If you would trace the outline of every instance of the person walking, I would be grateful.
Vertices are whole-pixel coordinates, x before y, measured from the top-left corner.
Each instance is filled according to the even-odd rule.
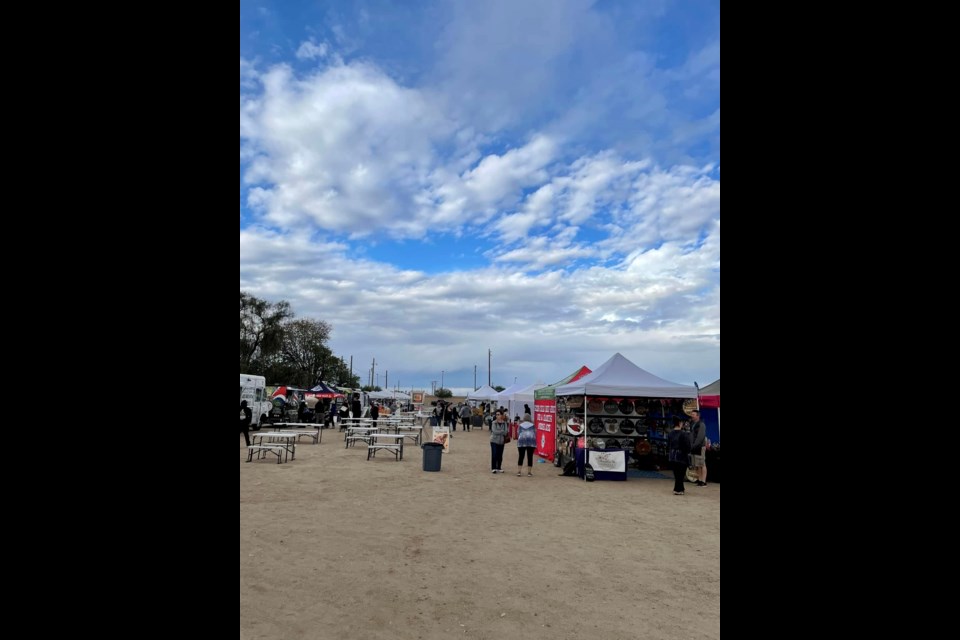
[[[445,424],[454,432],[456,431],[457,421],[458,415],[455,406],[451,403],[447,403],[445,406]]]
[[[533,454],[536,447],[536,429],[529,413],[524,414],[522,422],[520,422],[517,443],[518,451],[519,452],[517,477],[522,476],[522,470],[524,457],[526,454],[528,470],[526,475],[532,478],[533,458]]]
[[[461,424],[464,430],[469,432],[471,429],[471,421],[472,413],[470,408],[468,404],[464,403],[460,409],[460,414]]]
[[[491,426],[490,445],[491,443],[491,473],[503,473],[502,466],[504,447],[504,438],[509,432],[509,426],[501,412],[497,412],[495,419]]]
[[[246,446],[250,447],[249,427],[252,421],[252,410],[247,405],[247,400],[241,400],[240,405],[240,432],[244,435]]]
[[[674,429],[668,434],[668,460],[673,470],[675,481],[674,489],[673,491],[674,495],[684,495],[684,480],[688,464],[688,455],[691,449],[690,435],[682,430],[683,425],[682,421],[679,417],[674,419]]]

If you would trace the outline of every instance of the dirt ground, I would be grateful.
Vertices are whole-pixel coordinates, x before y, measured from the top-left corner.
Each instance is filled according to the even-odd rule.
[[[367,462],[365,446],[345,450],[341,432],[324,430],[321,445],[302,443],[296,447],[296,459],[279,465],[273,459],[248,462],[240,435],[240,639],[435,640],[458,638],[490,640],[580,640],[584,638],[674,640],[720,638],[720,484],[698,488],[688,483],[684,497],[672,495],[673,479],[630,478],[627,482],[593,482],[558,476],[559,468],[534,461],[533,477],[516,477],[516,442],[506,445],[503,474],[491,474],[488,431],[456,432],[438,473],[422,471],[422,451],[410,442],[400,463],[388,454]]]

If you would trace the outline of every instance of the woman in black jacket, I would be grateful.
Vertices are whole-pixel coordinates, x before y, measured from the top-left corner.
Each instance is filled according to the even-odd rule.
[[[674,419],[674,428],[668,436],[668,444],[669,448],[668,459],[673,469],[675,480],[674,495],[684,495],[684,480],[688,464],[688,455],[691,449],[691,444],[690,435],[682,430],[682,422],[679,417]]]
[[[247,448],[250,446],[249,429],[252,419],[252,410],[247,405],[247,400],[241,400],[240,405],[240,431],[244,436]]]

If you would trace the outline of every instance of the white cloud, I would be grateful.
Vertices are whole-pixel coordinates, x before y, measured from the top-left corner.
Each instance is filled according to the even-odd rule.
[[[283,227],[304,224],[362,234],[376,227],[390,230],[397,235],[420,235],[424,223],[417,200],[436,161],[434,144],[450,135],[451,127],[419,93],[399,86],[373,67],[360,64],[330,67],[299,81],[288,67],[278,65],[262,75],[263,94],[241,103],[241,134],[245,144],[256,150],[257,159],[244,177],[251,190],[251,204],[270,223]]]
[[[321,59],[326,57],[328,53],[329,47],[327,43],[316,43],[311,39],[301,43],[296,52],[296,57],[302,60]]]
[[[488,0],[481,3],[456,3],[437,41],[438,55],[435,81],[449,101],[448,109],[487,130],[499,130],[513,126],[535,113],[550,112],[554,96],[564,92],[570,75],[579,76],[583,71],[571,53],[587,47],[605,30],[602,21],[591,9],[593,2],[586,0],[559,2],[555,0]]]
[[[241,57],[240,60],[240,87],[246,89],[252,89],[256,87],[257,73],[253,63]]]
[[[492,267],[433,276],[351,256],[348,246],[317,241],[306,234],[285,234],[258,228],[241,230],[241,288],[260,297],[289,300],[299,315],[323,319],[335,327],[331,345],[337,354],[354,355],[357,362],[368,362],[374,356],[386,368],[402,369],[428,382],[442,369],[462,377],[478,360],[482,364],[487,346],[495,349],[495,383],[508,384],[503,376],[554,381],[581,364],[596,366],[617,350],[659,376],[689,384],[695,371],[712,368],[719,372],[719,223],[701,244],[667,243],[657,249],[635,254],[614,267],[587,267],[569,272],[550,268],[550,248],[536,240],[529,246],[542,252],[539,262],[548,269],[535,275]],[[691,354],[689,364],[676,358],[677,351]]]

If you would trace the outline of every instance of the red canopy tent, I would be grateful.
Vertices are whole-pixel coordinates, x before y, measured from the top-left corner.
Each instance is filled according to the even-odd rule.
[[[704,387],[699,390],[699,403],[701,410],[701,415],[707,427],[707,435],[714,443],[719,443],[720,437],[720,379]]]

